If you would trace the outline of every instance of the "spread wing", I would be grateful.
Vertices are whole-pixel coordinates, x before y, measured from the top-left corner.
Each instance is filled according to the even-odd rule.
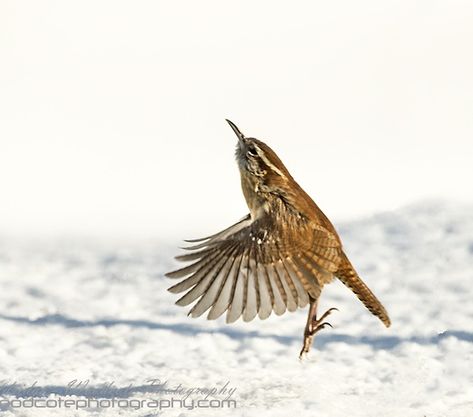
[[[189,313],[193,317],[197,317],[210,309],[207,319],[215,319],[227,311],[226,321],[230,323],[242,316],[244,321],[250,321],[258,315],[260,319],[265,319],[274,311],[277,315],[303,307],[309,302],[309,295],[317,300],[323,285],[332,279],[339,266],[341,258],[340,242],[336,236],[320,225],[298,223],[296,227],[287,227],[284,231],[268,216],[252,221],[249,215],[237,223],[221,232],[207,238],[190,241],[197,244],[187,248],[191,253],[175,257],[181,261],[193,261],[190,265],[165,275],[170,278],[185,279],[168,289],[173,293],[187,292],[175,303],[183,307],[198,300]]]

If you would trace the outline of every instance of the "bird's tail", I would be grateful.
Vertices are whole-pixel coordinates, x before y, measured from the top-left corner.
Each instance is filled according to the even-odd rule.
[[[345,254],[343,256],[343,260],[338,271],[334,275],[340,279],[343,283],[345,285],[352,290],[359,299],[371,313],[379,318],[384,323],[386,327],[389,327],[391,323],[390,319],[386,310],[381,303],[364,282],[360,278],[348,259]]]

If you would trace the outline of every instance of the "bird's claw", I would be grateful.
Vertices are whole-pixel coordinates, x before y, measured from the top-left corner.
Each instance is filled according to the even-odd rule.
[[[339,311],[338,308],[333,307],[333,308],[328,309],[319,319],[313,320],[317,323],[322,321],[334,311]]]
[[[325,312],[319,319],[314,318],[314,319],[306,330],[304,334],[304,340],[303,345],[298,359],[302,359],[304,355],[308,353],[312,344],[313,338],[317,332],[318,332],[328,326],[332,328],[334,327],[328,322],[322,321],[334,311],[340,311],[336,308],[331,308]]]
[[[322,323],[317,325],[317,326],[314,330],[312,335],[313,335],[317,332],[321,330],[326,326],[328,326],[332,328],[334,327],[328,322],[324,322]]]

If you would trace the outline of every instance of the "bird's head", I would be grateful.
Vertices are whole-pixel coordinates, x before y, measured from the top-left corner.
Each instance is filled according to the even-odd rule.
[[[242,187],[245,198],[253,216],[261,213],[261,209],[268,210],[268,200],[286,195],[294,181],[285,166],[273,150],[268,145],[257,139],[243,135],[234,123],[228,120],[227,121],[239,140],[236,147],[236,158],[240,171]]]
[[[238,138],[238,142],[236,148],[236,159],[242,176],[251,176],[262,185],[271,186],[272,181],[280,182],[283,180],[287,181],[290,177],[289,172],[274,151],[267,145],[258,139],[244,136],[234,123],[227,119],[227,121]]]

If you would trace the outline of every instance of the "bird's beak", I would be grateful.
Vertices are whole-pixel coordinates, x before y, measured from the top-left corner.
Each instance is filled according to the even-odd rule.
[[[234,123],[227,119],[225,119],[229,125],[230,125],[234,132],[237,136],[240,141],[244,139],[245,137],[240,131],[236,125]]]

